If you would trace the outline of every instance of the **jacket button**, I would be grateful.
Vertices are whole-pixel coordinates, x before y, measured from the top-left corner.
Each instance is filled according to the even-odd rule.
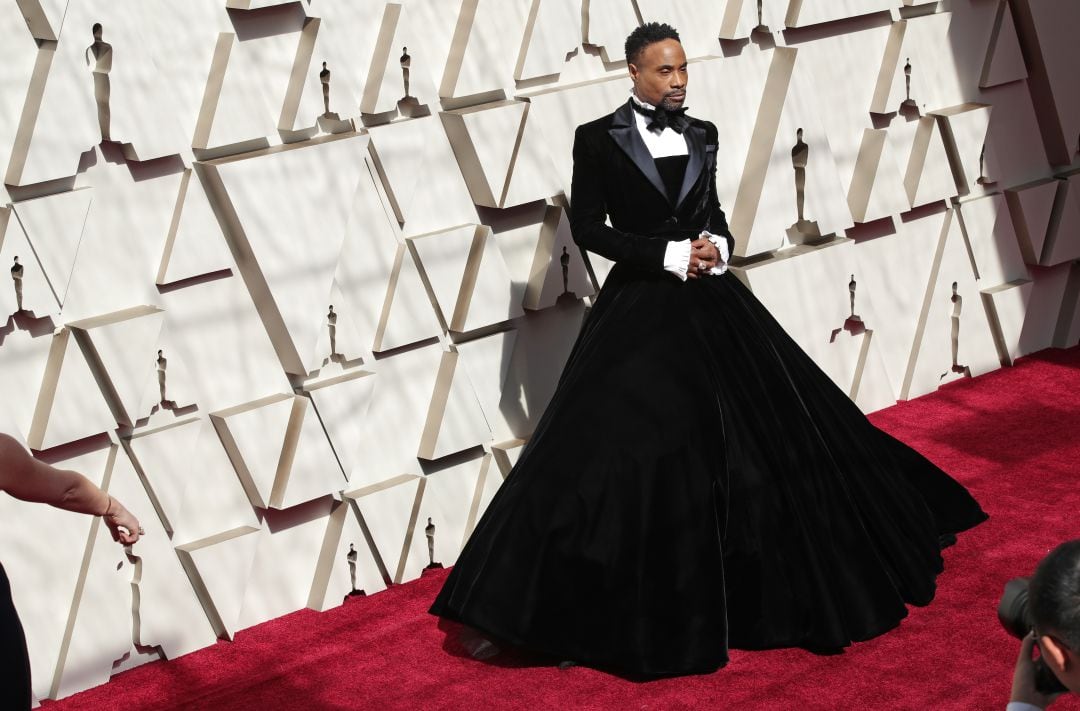
[[[673,216],[667,219],[668,223],[673,224],[678,224],[678,218],[675,216]]]

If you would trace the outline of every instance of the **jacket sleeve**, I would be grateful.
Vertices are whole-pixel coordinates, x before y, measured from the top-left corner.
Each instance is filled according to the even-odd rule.
[[[617,262],[627,262],[644,269],[662,271],[664,267],[664,257],[668,241],[658,237],[653,237],[617,230],[604,223],[608,214],[603,187],[604,174],[594,147],[590,143],[587,136],[580,125],[575,133],[573,152],[573,172],[571,190],[570,222],[573,238],[579,246]]]
[[[707,123],[707,144],[714,147],[712,154],[712,158],[709,162],[710,173],[709,180],[709,199],[710,217],[708,223],[708,231],[712,234],[725,237],[728,243],[728,255],[734,255],[735,241],[727,223],[725,214],[719,203],[716,185],[716,166],[718,138],[718,132],[713,124]]]

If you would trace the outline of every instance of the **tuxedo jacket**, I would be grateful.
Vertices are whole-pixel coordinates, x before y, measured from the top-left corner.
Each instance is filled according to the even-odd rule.
[[[644,270],[662,270],[667,242],[697,237],[703,229],[728,240],[729,254],[733,254],[734,242],[718,200],[715,184],[718,132],[713,123],[689,117],[689,124],[684,131],[689,157],[678,198],[673,203],[669,198],[661,177],[635,123],[634,110],[630,100],[612,113],[578,127],[575,133],[570,213],[573,238],[580,246],[617,262],[632,264]],[[610,226],[604,223],[610,217]]]

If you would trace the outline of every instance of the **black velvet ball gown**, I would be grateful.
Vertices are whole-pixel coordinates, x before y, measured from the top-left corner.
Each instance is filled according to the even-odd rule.
[[[556,391],[535,432],[471,536],[430,611],[468,625],[502,642],[613,671],[647,676],[712,672],[726,663],[730,648],[757,649],[793,646],[832,651],[894,628],[907,613],[906,604],[929,604],[942,566],[939,537],[966,530],[986,516],[963,487],[908,446],[875,428],[848,397],[807,356],[732,272],[683,282],[658,269],[639,266],[630,255],[612,268],[569,358]],[[575,145],[574,219],[581,220],[590,194],[577,173],[589,157]],[[689,233],[667,232],[667,240],[693,236],[707,224],[719,230],[717,222],[692,221]]]

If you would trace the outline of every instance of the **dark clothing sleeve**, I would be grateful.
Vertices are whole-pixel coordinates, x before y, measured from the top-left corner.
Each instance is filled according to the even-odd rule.
[[[735,241],[727,223],[726,216],[720,205],[716,188],[716,163],[718,143],[718,132],[713,124],[707,123],[707,163],[710,171],[709,182],[709,196],[710,218],[708,222],[708,232],[718,236],[723,236],[728,240],[729,255],[734,255]]]
[[[580,127],[576,130],[573,151],[573,171],[571,193],[570,221],[573,238],[579,246],[616,262],[626,262],[647,270],[662,271],[667,240],[618,230],[605,224],[608,211],[605,195],[605,177],[595,145],[591,145],[587,136]]]

